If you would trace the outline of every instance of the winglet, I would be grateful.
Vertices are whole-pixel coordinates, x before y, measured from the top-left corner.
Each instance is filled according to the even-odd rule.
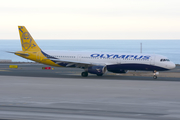
[[[24,27],[26,26],[18,26],[21,43],[23,52],[24,51],[40,51],[41,50],[30,34],[26,28]]]

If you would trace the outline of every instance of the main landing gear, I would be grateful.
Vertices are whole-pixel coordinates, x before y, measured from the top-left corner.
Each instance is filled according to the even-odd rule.
[[[88,76],[88,72],[82,72],[81,75],[83,77],[87,77]]]
[[[86,72],[82,72],[81,75],[83,77],[87,77],[88,76],[88,72],[84,71]],[[101,73],[95,75],[99,76],[103,76],[103,74]]]
[[[154,75],[153,73],[153,79],[157,79],[157,75],[160,73],[155,70],[153,71]]]

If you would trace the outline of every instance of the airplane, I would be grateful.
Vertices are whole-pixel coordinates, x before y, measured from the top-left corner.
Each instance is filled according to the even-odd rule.
[[[109,53],[103,52],[105,53],[99,52],[77,52],[71,51],[73,52],[57,51],[42,51],[33,38],[25,27],[26,26],[18,26],[21,43],[22,47],[22,51],[12,52],[10,53],[14,53],[14,54],[27,59],[40,63],[58,67],[70,67],[81,68],[85,70],[81,74],[82,77],[87,77],[88,73],[95,74],[98,76],[102,76],[104,74],[108,71],[110,72],[124,74],[128,72],[128,70],[152,71],[153,73],[153,78],[156,79],[159,72],[156,71],[164,71],[169,70],[175,68],[175,64],[172,62],[166,57],[162,55],[154,54],[142,54],[134,53],[136,54],[128,53]]]

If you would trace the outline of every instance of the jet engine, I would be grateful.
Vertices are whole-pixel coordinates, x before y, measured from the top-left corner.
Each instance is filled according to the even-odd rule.
[[[106,69],[107,71],[106,66],[92,66],[88,68],[87,72],[91,73],[92,74],[97,74],[98,76],[102,76],[106,71]]]

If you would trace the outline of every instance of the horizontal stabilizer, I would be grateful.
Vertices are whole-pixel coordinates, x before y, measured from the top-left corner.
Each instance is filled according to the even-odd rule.
[[[17,54],[24,56],[29,56],[29,54],[27,53],[23,53],[13,52],[7,51],[5,52]]]

